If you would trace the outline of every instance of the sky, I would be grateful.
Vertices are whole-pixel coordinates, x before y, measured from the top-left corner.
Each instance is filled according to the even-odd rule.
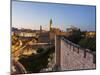
[[[12,1],[12,27],[20,28],[33,29],[37,30],[40,29],[40,24],[44,30],[49,30],[49,23],[51,18],[53,23],[52,26],[52,27],[59,28],[62,30],[66,31],[66,28],[68,28],[72,26],[78,27],[79,28],[84,31],[84,30],[87,31],[95,31],[96,23],[96,8],[95,6],[83,5],[79,5],[63,4],[47,3],[30,2],[18,1]]]

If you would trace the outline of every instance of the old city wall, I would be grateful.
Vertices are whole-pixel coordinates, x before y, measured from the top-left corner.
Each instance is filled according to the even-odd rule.
[[[59,66],[59,70],[71,70],[86,69],[95,69],[95,58],[96,58],[95,54],[90,51],[91,50],[84,49],[73,43],[61,37],[56,37],[56,45],[55,43],[56,47],[56,50],[55,48],[56,52],[56,64]]]

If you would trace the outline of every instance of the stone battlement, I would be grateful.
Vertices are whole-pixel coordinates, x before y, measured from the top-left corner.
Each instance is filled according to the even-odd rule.
[[[91,51],[91,50],[83,48],[82,49],[79,45],[75,44],[68,40],[63,37],[60,39],[63,40],[65,43],[66,41],[66,46],[70,48],[68,49],[71,50],[77,53],[82,57],[88,60],[89,61],[93,62],[95,65],[96,61],[95,59],[96,57],[96,53]]]
[[[58,66],[58,70],[71,70],[86,69],[95,69],[96,65],[95,67],[96,63],[96,54],[91,51],[92,50],[82,48],[78,45],[75,44],[68,40],[63,37],[59,36],[56,36],[55,39],[55,57],[56,61],[54,62],[56,62],[56,66]]]

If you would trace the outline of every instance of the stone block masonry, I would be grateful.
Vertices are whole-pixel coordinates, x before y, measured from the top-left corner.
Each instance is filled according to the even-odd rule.
[[[84,49],[77,45],[64,38],[60,36],[56,36],[55,39],[55,61],[57,68],[57,70],[63,70],[61,71],[68,70],[82,70],[86,69],[84,70],[89,69],[95,69],[96,67],[96,63],[94,63],[96,58],[95,54],[89,50],[88,49]]]

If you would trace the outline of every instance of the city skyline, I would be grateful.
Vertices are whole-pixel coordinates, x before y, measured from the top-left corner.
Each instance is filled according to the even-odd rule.
[[[91,31],[95,31],[96,23],[96,10],[95,6],[78,5],[64,4],[44,3],[32,2],[28,2],[12,1],[12,27],[20,28],[35,29],[35,30],[40,29],[40,26],[41,24],[44,30],[49,30],[49,22],[51,18],[53,22],[53,27],[60,28],[62,30],[67,30],[65,29],[71,27],[69,26],[74,26],[80,28],[82,30]]]

